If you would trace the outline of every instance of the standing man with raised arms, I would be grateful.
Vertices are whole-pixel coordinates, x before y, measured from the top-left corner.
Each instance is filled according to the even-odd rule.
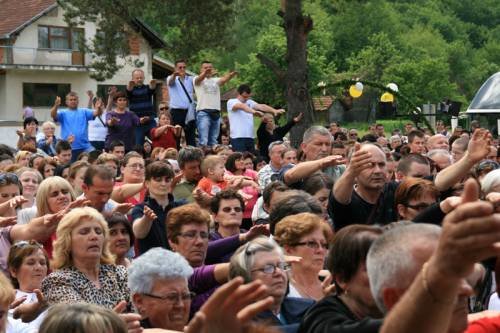
[[[88,121],[102,114],[102,102],[100,99],[95,103],[95,110],[78,107],[79,99],[76,92],[69,92],[66,96],[66,100],[65,101],[67,108],[59,110],[58,109],[61,104],[61,98],[57,95],[54,105],[51,109],[51,116],[55,122],[59,122],[61,125],[61,138],[70,142],[71,144],[72,155],[71,162],[75,161],[80,153],[94,150],[88,139]]]

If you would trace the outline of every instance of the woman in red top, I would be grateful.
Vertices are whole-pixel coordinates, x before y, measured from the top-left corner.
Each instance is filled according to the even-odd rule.
[[[159,147],[166,148],[177,148],[177,139],[181,134],[182,127],[178,125],[175,126],[171,125],[171,116],[169,112],[163,112],[165,111],[159,113],[159,123],[158,127],[151,129],[151,133],[152,143],[153,148]]]

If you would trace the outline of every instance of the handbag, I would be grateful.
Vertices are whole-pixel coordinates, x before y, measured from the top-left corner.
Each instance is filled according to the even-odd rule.
[[[181,85],[182,88],[188,99],[190,104],[189,105],[185,120],[185,121],[186,126],[189,122],[194,121],[195,121],[196,117],[196,102],[192,100],[192,99],[189,95],[182,81],[183,80],[178,80]]]

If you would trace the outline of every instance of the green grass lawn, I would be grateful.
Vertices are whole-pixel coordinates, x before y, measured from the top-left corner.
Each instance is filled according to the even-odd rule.
[[[395,120],[379,120],[375,123],[380,123],[384,125],[384,130],[386,135],[390,135],[394,129],[400,129],[402,132],[404,129],[404,124],[410,122],[410,120],[404,119],[399,119]],[[368,128],[371,123],[363,122],[352,122],[348,123],[342,123],[341,126],[348,129],[353,128],[357,129],[360,137],[364,135],[368,132]]]

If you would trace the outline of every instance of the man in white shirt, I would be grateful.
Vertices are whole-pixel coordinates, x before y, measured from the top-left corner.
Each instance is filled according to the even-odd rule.
[[[194,88],[197,98],[197,105],[196,109],[197,113],[196,119],[197,123],[199,142],[197,143],[201,146],[212,146],[216,144],[220,129],[220,113],[221,109],[220,96],[220,87],[234,77],[237,73],[233,71],[228,73],[221,78],[216,77],[217,72],[213,68],[212,62],[207,61],[202,62],[200,74],[194,78]]]
[[[227,102],[227,108],[229,117],[231,145],[235,151],[243,152],[247,151],[251,152],[255,151],[254,128],[253,115],[260,117],[263,116],[263,112],[270,113],[276,116],[285,112],[285,109],[275,109],[265,104],[259,104],[251,99],[251,87],[245,84],[242,84],[237,88],[238,94],[237,98],[231,99]]]

